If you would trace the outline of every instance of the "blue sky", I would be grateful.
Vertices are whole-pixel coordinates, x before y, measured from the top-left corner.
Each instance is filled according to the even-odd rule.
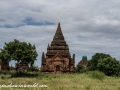
[[[47,47],[48,43],[50,44],[56,31],[58,22],[62,23],[61,24],[62,31],[66,41],[69,46],[70,51],[71,55],[74,53],[76,54],[76,64],[81,60],[83,55],[86,55],[89,59],[96,53],[104,53],[109,54],[119,60],[120,60],[120,9],[119,0],[58,0],[7,0],[0,0],[0,48],[4,47],[4,42],[9,42],[14,40],[15,39],[22,41],[30,42],[31,44],[35,44],[37,51],[39,55],[36,62],[35,61],[35,65],[40,67],[41,63],[41,56],[42,52],[46,52]]]

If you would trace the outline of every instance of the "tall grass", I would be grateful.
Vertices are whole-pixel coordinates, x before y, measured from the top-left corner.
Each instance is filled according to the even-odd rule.
[[[38,87],[32,88],[0,88],[0,90],[120,90],[120,78],[118,77],[114,77],[102,76],[101,72],[95,71],[97,72],[91,72],[79,74],[55,74],[57,75],[53,74],[41,74],[38,76],[31,78],[32,77],[27,78],[27,77],[25,78],[21,77],[13,78],[15,77],[4,79],[0,78],[0,85],[6,84],[4,85],[9,85],[10,83],[18,85],[33,85],[34,83],[38,83],[40,85],[46,85],[49,87],[45,88]],[[3,75],[1,76],[5,76],[7,75]],[[102,77],[102,81],[101,83],[101,79]],[[7,78],[9,76],[8,74]]]

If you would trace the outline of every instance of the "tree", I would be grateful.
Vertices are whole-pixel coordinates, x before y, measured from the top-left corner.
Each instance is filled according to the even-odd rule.
[[[92,59],[88,61],[88,69],[93,71],[98,69],[97,66],[99,59],[103,59],[108,57],[112,57],[108,54],[100,53],[95,53],[92,57]]]
[[[111,76],[113,75],[118,76],[120,72],[120,62],[115,59],[116,58],[106,57],[108,58],[100,59],[98,62],[98,66],[97,64],[99,71],[100,71],[104,72],[106,75]]]
[[[2,63],[8,63],[11,59],[11,58],[10,54],[6,53],[8,52],[2,49],[0,49],[0,59],[2,59]]]
[[[36,51],[36,49],[35,45],[31,45],[30,43],[22,42],[18,41],[20,40],[14,39],[15,40],[8,43],[5,42],[5,46],[1,50],[0,58],[4,59],[3,60],[3,62],[9,62],[10,60],[14,60],[18,62],[18,63],[21,62],[25,62],[29,64],[33,65],[35,60],[36,60],[36,58],[38,55]]]
[[[82,64],[78,64],[76,67],[76,71],[77,73],[81,73],[84,72],[84,68],[85,68]]]

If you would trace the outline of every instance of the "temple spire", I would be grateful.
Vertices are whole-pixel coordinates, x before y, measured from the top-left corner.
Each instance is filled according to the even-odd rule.
[[[57,31],[61,31],[60,21],[58,24]]]
[[[49,43],[47,48],[48,50],[49,48]]]
[[[45,58],[44,53],[45,52],[42,52],[42,60],[43,62]]]
[[[58,24],[58,27],[60,27],[60,21]]]
[[[58,40],[64,40],[64,36],[63,36],[60,24],[60,23],[59,21],[58,26],[56,32],[53,39],[54,40],[58,39],[56,40],[60,39]]]
[[[60,26],[60,21],[58,24],[58,28],[62,28]]]

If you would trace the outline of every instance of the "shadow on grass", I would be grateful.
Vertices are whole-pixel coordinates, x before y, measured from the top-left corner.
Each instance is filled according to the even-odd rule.
[[[0,74],[0,79],[4,79],[17,78],[37,78],[38,79],[49,78],[49,75],[43,74],[45,73],[37,72],[15,72],[17,71],[12,72],[8,72],[2,71]]]
[[[39,75],[39,73],[26,72],[18,72],[11,74],[11,77],[9,78],[21,78],[19,77],[26,78],[32,78],[40,76]]]
[[[39,71],[40,72],[36,71],[38,72],[34,71],[28,71],[30,72],[24,71],[17,72],[15,71],[0,71],[0,78],[3,79],[16,78],[37,78],[38,79],[49,78],[51,75],[50,76],[46,74]]]

